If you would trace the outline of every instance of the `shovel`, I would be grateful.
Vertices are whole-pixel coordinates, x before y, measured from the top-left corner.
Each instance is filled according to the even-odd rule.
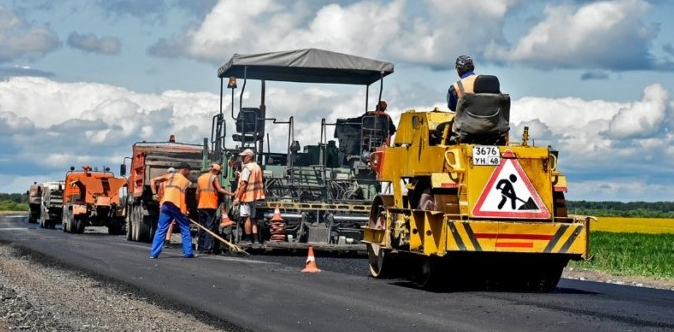
[[[205,231],[220,241],[236,251],[236,252],[246,254],[244,255],[249,255],[249,253],[248,253],[238,246],[226,240],[218,235],[212,231],[203,226],[197,222],[191,219],[189,219],[191,223],[195,224],[196,226]]]
[[[517,197],[514,197],[518,200],[524,203],[523,205],[518,208],[518,210],[536,210],[540,209],[538,207],[531,197],[526,201],[523,200]]]

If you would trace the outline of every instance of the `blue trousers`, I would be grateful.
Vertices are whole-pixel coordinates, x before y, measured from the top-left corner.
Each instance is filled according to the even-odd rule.
[[[215,220],[216,214],[216,209],[199,209],[199,221],[201,225],[214,232],[217,232],[216,224]],[[200,253],[212,253],[213,240],[213,236],[212,236],[204,230],[200,228],[198,231],[198,239],[197,243],[198,249]]]
[[[166,202],[162,205],[158,222],[158,228],[155,233],[150,254],[151,257],[158,257],[163,250],[164,242],[170,224],[172,220],[175,220],[177,225],[180,227],[182,240],[182,250],[185,257],[193,255],[192,245],[192,241],[190,233],[190,223],[187,217],[172,203]]]

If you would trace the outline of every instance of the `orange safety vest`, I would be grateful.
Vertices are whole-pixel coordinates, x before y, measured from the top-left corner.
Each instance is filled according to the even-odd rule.
[[[262,171],[258,164],[254,162],[250,162],[250,163],[243,165],[250,171],[250,175],[248,179],[247,184],[245,184],[245,190],[240,201],[246,203],[254,202],[258,200],[264,200],[265,198],[264,184],[263,180]],[[243,181],[239,181],[239,186],[244,186]]]
[[[180,209],[181,212],[186,215],[187,213],[187,208],[185,196],[186,189],[190,186],[191,182],[180,173],[174,173],[170,175],[170,176],[164,187],[164,195],[162,199],[161,204],[165,202],[170,202]]]
[[[467,93],[473,93],[474,91],[474,83],[478,75],[471,75],[469,76],[464,78],[460,80],[462,83],[464,92]],[[458,82],[453,84],[457,95],[457,99],[461,99],[461,90],[458,85]]]
[[[218,197],[217,192],[212,182],[216,179],[216,175],[209,172],[200,176],[197,181],[198,185],[199,195],[198,209],[217,209],[218,205]]]

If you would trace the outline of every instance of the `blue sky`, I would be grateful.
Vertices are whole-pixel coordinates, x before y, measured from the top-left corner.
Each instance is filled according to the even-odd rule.
[[[136,140],[164,140],[172,132],[181,140],[198,143],[210,133],[210,119],[218,109],[220,83],[216,76],[217,69],[235,53],[254,53],[315,47],[393,62],[396,72],[386,79],[383,96],[395,118],[406,109],[428,110],[437,106],[444,110],[446,89],[457,77],[452,65],[457,55],[470,54],[476,59],[476,72],[499,75],[503,91],[512,94],[511,136],[519,137],[525,124],[538,145],[551,145],[561,151],[560,167],[570,179],[568,198],[589,200],[656,201],[674,199],[674,97],[674,2],[641,0],[598,1],[448,0],[407,1],[173,0],[20,1],[0,0],[0,141],[0,192],[23,192],[31,182],[59,179],[70,165],[118,165]],[[317,143],[320,120],[361,114],[365,90],[357,87],[269,83],[267,105],[274,117],[296,116],[296,137],[303,145]],[[277,128],[269,134],[278,136],[276,150],[283,150],[285,128]],[[255,106],[257,90],[251,85],[243,100]]]

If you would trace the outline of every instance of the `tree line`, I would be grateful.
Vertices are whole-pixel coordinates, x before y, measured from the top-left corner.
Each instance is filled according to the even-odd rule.
[[[4,193],[0,193],[0,211],[28,211],[28,196],[24,193],[14,193],[10,194]]]
[[[590,215],[601,217],[623,217],[656,218],[674,218],[674,202],[626,202],[604,201],[586,201],[567,201],[567,206],[569,214]]]
[[[590,215],[601,217],[629,217],[652,218],[674,218],[674,202],[628,202],[606,201],[586,201],[567,201],[567,206],[569,214]],[[28,209],[28,196],[24,193],[0,193],[0,211],[20,211]]]

